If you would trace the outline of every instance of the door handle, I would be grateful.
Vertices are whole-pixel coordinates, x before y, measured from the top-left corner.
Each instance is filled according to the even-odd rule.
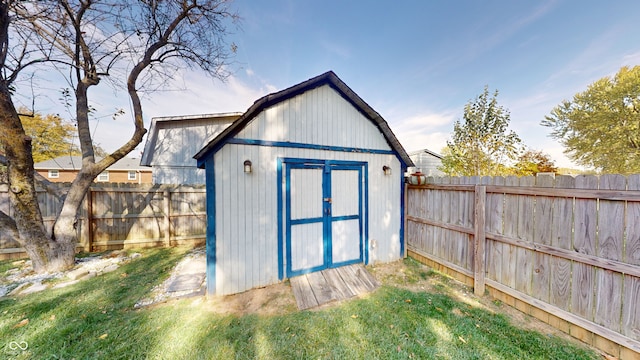
[[[329,197],[325,198],[324,197],[324,201],[330,203],[332,203],[332,199]]]

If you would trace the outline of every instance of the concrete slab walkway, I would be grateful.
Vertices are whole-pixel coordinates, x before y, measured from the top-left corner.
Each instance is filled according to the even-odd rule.
[[[183,258],[176,266],[166,285],[166,291],[172,297],[181,296],[179,297],[190,296],[204,295],[205,291],[206,255],[203,251],[196,250]]]

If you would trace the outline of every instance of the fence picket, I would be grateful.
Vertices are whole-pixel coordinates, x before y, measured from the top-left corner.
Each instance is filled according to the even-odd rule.
[[[465,267],[464,249],[467,235],[459,232],[452,231],[450,234],[451,248],[450,256],[451,262],[461,267]],[[464,192],[452,192],[450,211],[450,222],[456,225],[462,226],[463,224],[465,213],[464,196]],[[457,177],[451,179],[451,184],[455,184],[459,185],[463,180]]]
[[[517,234],[516,238],[529,243],[533,243],[534,235],[534,221],[535,197],[527,195],[525,196],[519,196],[518,204]],[[519,247],[516,251],[517,266],[518,270],[516,274],[516,281],[515,288],[519,291],[533,297],[533,287],[532,282],[534,261],[533,260],[534,256],[533,251],[523,247]],[[520,178],[519,187],[533,187],[535,184],[535,178],[531,176]]]
[[[451,262],[451,250],[452,240],[451,231],[447,229],[443,229],[441,233],[441,258],[450,262]],[[446,223],[450,223],[450,210],[451,204],[452,192],[448,191],[441,191],[441,216],[440,221]],[[450,184],[451,177],[441,177],[441,184],[446,185]]]
[[[640,299],[640,277],[629,275],[624,275],[624,289],[622,319],[622,333],[627,336],[636,340],[640,340],[640,306],[638,306],[638,299]],[[625,247],[624,262],[640,266],[640,202],[629,202],[627,204],[625,232],[627,236]],[[628,190],[640,190],[640,175],[632,175],[628,177],[627,184]]]
[[[596,241],[597,200],[593,199],[575,199],[574,222],[575,232],[574,243],[574,250],[582,254],[591,255],[595,255]],[[571,297],[572,299],[571,308],[573,312],[589,320],[593,320],[593,308],[595,288],[595,267],[591,265],[575,263],[573,269],[572,282],[573,284]],[[596,176],[576,176],[576,188],[581,189],[598,189],[598,180]]]
[[[517,261],[517,247],[509,244],[502,244],[503,249],[501,282],[506,285],[512,288],[516,288],[516,276],[518,264]],[[505,194],[504,199],[504,235],[513,238],[517,238],[518,212],[518,196],[514,195]],[[519,186],[519,179],[513,175],[506,178],[505,185],[508,186]]]
[[[435,226],[431,226],[433,233],[433,254],[437,257],[444,259],[442,246],[446,243],[443,240],[443,235],[446,230]],[[439,190],[434,190],[432,195],[434,210],[437,206],[439,209],[443,201],[442,196],[443,191]],[[438,221],[438,222],[442,221],[442,211],[432,211],[432,220]],[[441,184],[443,180],[440,178],[435,178],[436,183]]]
[[[485,233],[494,233],[501,230],[500,224],[502,215],[501,200],[502,194],[487,193],[485,205],[486,205],[485,216]],[[491,240],[487,239],[485,248],[486,262],[486,274],[487,278],[495,280],[498,276],[500,263],[498,260],[501,256],[501,245]],[[482,184],[490,185],[494,185],[495,179],[491,177],[482,177]]]
[[[604,200],[600,200],[598,216],[598,243],[596,255],[605,259],[622,260],[624,231],[624,202]],[[595,308],[595,322],[608,328],[619,332],[621,324],[621,310],[623,278],[621,274],[602,269],[596,269],[596,290],[599,295],[596,299]],[[599,188],[610,190],[626,190],[626,178],[621,175],[602,175],[600,179]]]
[[[553,198],[546,196],[537,196],[535,201],[534,228],[535,228],[533,242],[546,245],[551,245],[551,234],[553,222],[552,216]],[[550,283],[551,279],[550,268],[550,256],[544,253],[536,252],[534,255],[534,267],[532,283],[533,291],[533,296],[548,303],[550,296]],[[536,177],[536,187],[554,187],[555,181],[554,177],[546,175]]]
[[[470,191],[462,192],[464,213],[462,226],[472,229],[474,226],[474,213],[475,209],[474,192]],[[474,271],[474,256],[473,245],[474,237],[470,234],[463,234],[464,238],[464,248],[462,249],[463,253],[465,268],[470,271]],[[475,185],[478,180],[471,177],[464,177],[462,183],[462,184],[469,185]]]
[[[551,245],[564,249],[571,249],[573,237],[573,222],[574,198],[556,198],[553,205],[552,214],[553,223],[552,230],[552,241]],[[572,261],[558,257],[553,257],[551,261],[551,272],[553,275],[551,283],[551,294],[550,303],[564,310],[570,310],[571,296],[571,271]],[[568,189],[575,188],[575,179],[570,176],[556,176],[555,188]]]

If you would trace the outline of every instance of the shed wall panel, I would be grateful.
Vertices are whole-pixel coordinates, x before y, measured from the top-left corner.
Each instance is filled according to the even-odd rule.
[[[264,286],[278,282],[278,209],[277,158],[329,159],[368,162],[368,197],[369,211],[365,215],[370,240],[375,240],[375,244],[369,246],[370,263],[400,259],[401,193],[401,165],[395,155],[343,152],[293,148],[227,144],[215,154],[216,218],[216,294],[222,295],[240,292],[259,286]],[[253,170],[250,174],[243,173],[243,161],[252,160]],[[382,169],[385,164],[392,168],[392,175],[384,175]]]
[[[205,176],[204,169],[199,169],[194,165],[193,167],[183,166],[154,166],[153,175],[153,183],[158,184],[205,184]]]
[[[376,126],[333,89],[329,86],[325,85],[279,103],[267,108],[257,115],[236,137],[243,139],[250,139],[270,141],[282,141],[309,144],[383,150],[391,149],[383,135]]]
[[[408,170],[409,173],[413,173],[419,169],[422,173],[428,176],[440,176],[444,175],[438,168],[443,165],[441,159],[430,154],[425,152],[419,152],[421,153],[409,155],[416,167],[410,167]]]
[[[215,123],[200,121],[201,122],[194,121],[186,125],[178,123],[163,124],[158,133],[151,161],[151,165],[183,165],[186,163],[196,163],[192,157],[196,153],[210,140],[216,135],[223,131],[229,124],[224,122]]]

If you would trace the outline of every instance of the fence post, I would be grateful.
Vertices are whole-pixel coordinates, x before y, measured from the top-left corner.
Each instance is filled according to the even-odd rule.
[[[166,247],[170,247],[171,236],[170,231],[170,193],[168,189],[164,189],[163,196],[164,203],[163,205],[164,209],[163,214],[164,212],[164,236],[166,244],[165,245]]]
[[[475,185],[474,195],[475,193],[474,224],[474,293],[478,296],[483,296],[485,291],[485,244],[486,240],[485,233],[485,215],[486,193],[486,186]]]

